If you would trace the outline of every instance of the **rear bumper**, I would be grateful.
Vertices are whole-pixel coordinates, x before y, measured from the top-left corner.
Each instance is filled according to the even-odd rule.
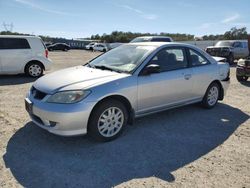
[[[44,68],[45,66],[45,71],[51,70],[52,66],[53,63],[52,63],[51,59],[47,58],[43,61]]]

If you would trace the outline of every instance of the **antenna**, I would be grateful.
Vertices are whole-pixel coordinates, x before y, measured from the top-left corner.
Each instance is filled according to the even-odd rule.
[[[14,27],[13,23],[7,24],[4,22],[3,21],[3,26],[6,32],[7,31],[12,32],[13,31],[13,27]]]

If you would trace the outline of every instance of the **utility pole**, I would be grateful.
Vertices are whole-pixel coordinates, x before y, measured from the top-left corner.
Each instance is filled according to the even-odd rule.
[[[13,23],[8,24],[4,22],[3,21],[3,26],[5,30],[5,31],[10,32],[14,31],[13,30],[13,26],[14,27]]]

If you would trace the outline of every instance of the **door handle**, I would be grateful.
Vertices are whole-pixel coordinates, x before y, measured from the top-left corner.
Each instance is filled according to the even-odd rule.
[[[185,74],[184,76],[185,80],[189,80],[192,76],[191,74]]]

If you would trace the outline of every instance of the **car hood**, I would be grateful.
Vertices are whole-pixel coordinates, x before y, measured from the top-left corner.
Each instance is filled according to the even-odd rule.
[[[43,92],[50,94],[52,94],[58,91],[70,90],[85,89],[99,85],[126,77],[130,76],[129,74],[125,74],[121,73],[113,72],[112,71],[96,69],[83,66],[77,66],[75,67],[69,68],[54,72],[44,76],[37,80],[33,85],[35,88]]]
[[[227,46],[208,46],[207,49],[217,49],[226,48],[231,49],[233,47]]]
[[[226,58],[222,57],[211,56],[218,62],[226,62]]]

